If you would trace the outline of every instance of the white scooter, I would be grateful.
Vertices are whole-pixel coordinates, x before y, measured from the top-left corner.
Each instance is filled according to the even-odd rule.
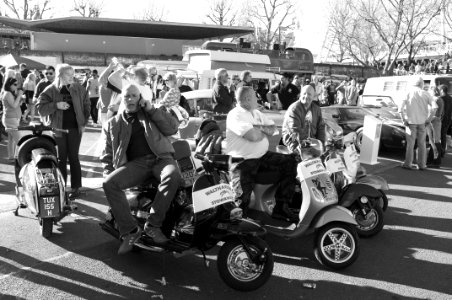
[[[262,222],[268,233],[285,238],[295,238],[315,232],[315,254],[317,259],[325,265],[334,269],[342,269],[352,264],[357,258],[359,254],[359,242],[356,227],[357,223],[350,211],[338,205],[338,196],[333,183],[319,156],[323,153],[323,147],[321,141],[314,139],[301,140],[298,149],[302,161],[297,168],[297,176],[301,183],[302,197],[301,206],[299,212],[299,221],[296,225],[287,221],[276,220],[271,217],[275,202],[275,194],[278,186],[274,184],[256,184],[252,196],[249,207],[249,216]],[[277,152],[289,154],[289,150],[284,146],[278,146]],[[263,177],[273,176],[268,174]]]
[[[359,155],[355,147],[356,133],[352,132],[344,137],[340,136],[335,136],[329,139],[326,143],[326,151],[323,155],[325,165],[335,185],[336,189],[339,194],[339,204],[352,212],[357,223],[357,231],[360,236],[367,237],[373,236],[382,230],[384,223],[384,219],[382,207],[380,207],[380,201],[381,195],[379,191],[371,186],[357,181],[356,176],[360,166]],[[345,151],[342,150],[345,146]]]

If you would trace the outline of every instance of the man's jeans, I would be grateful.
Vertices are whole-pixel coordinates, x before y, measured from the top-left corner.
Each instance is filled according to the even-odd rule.
[[[161,227],[170,205],[181,182],[181,175],[175,160],[171,158],[158,159],[153,156],[149,155],[128,162],[108,175],[104,181],[103,186],[107,200],[109,203],[119,228],[121,236],[131,232],[137,225],[135,220],[131,214],[129,205],[124,190],[138,185],[148,180],[153,176],[160,180],[157,193],[154,200],[148,221],[153,227]]]
[[[445,154],[447,146],[447,132],[451,124],[452,123],[450,119],[446,118],[444,118],[442,122],[441,129],[441,139],[442,157]]]
[[[409,124],[407,128],[405,133],[406,137],[406,152],[404,165],[411,166],[413,161],[414,146],[417,139],[418,151],[418,165],[421,169],[426,167],[426,133],[425,124]]]
[[[256,183],[273,184],[280,183],[275,196],[277,202],[290,202],[294,194],[296,182],[296,170],[297,164],[294,156],[277,153],[268,151],[265,155],[258,159],[248,159],[236,164],[232,165],[230,173],[232,186],[238,203],[245,213],[247,212],[251,194]],[[266,182],[257,182],[258,173],[262,172],[267,173],[273,177],[269,178],[261,178]]]

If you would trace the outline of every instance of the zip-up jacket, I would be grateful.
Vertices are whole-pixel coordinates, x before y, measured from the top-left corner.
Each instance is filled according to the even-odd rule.
[[[63,110],[59,110],[56,103],[64,101],[63,95],[60,92],[60,90],[55,83],[45,88],[43,92],[39,95],[36,107],[40,115],[44,117],[49,115],[50,119],[50,126],[61,129],[63,125]],[[72,98],[72,102],[74,109],[78,127],[81,134],[88,121],[90,114],[90,101],[87,90],[84,87],[77,83],[72,83],[69,88],[69,92]],[[60,136],[63,134],[56,131],[55,136]]]
[[[177,133],[179,125],[179,120],[163,107],[157,108],[154,107],[149,110],[140,109],[137,114],[137,118],[145,130],[145,137],[150,149],[157,158],[168,158],[173,157],[174,149],[168,137]],[[103,165],[104,170],[110,172],[124,165],[127,161],[127,149],[132,133],[132,124],[126,120],[123,113],[119,113],[108,120],[106,127],[103,128],[105,140],[104,150],[100,159]]]

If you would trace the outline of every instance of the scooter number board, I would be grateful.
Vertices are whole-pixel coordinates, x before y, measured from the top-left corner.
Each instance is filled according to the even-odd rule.
[[[59,196],[52,196],[50,197],[40,197],[39,201],[40,207],[40,217],[43,218],[49,218],[59,216],[60,212],[60,207]]]
[[[297,169],[300,180],[305,180],[318,175],[327,173],[327,171],[324,166],[320,158],[315,158],[317,159],[312,159],[304,161],[299,163]]]
[[[234,202],[234,195],[231,186],[228,184],[221,183],[223,184],[218,184],[192,193],[194,213],[198,213],[208,209],[210,209],[223,204],[230,202]]]
[[[321,202],[334,203],[338,201],[337,194],[336,190],[329,176],[327,171],[320,158],[317,158],[304,161],[299,163],[297,168],[298,176],[301,182],[306,185],[308,190],[310,190],[312,194],[315,199]]]

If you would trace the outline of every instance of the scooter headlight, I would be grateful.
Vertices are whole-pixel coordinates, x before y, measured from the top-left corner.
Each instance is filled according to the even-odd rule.
[[[361,196],[360,198],[360,202],[364,204],[367,204],[369,201],[367,197],[365,196]]]
[[[230,219],[231,221],[236,220],[242,219],[243,213],[242,209],[240,208],[235,208],[230,211]]]

